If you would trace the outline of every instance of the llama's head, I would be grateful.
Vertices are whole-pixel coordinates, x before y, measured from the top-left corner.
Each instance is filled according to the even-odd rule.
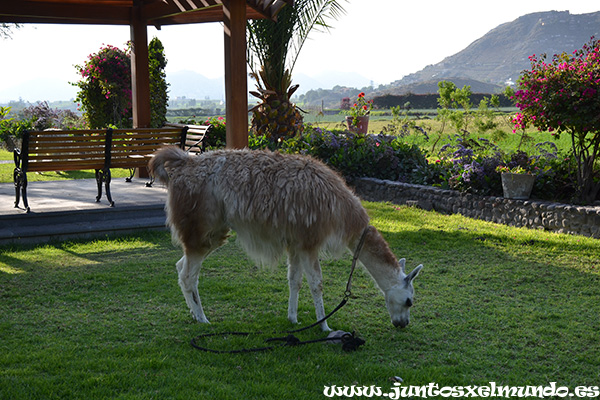
[[[413,281],[423,267],[423,265],[418,266],[406,276],[405,269],[405,259],[400,259],[399,264],[401,269],[399,282],[387,290],[385,294],[386,305],[394,326],[402,328],[406,327],[409,323],[410,319],[410,309],[413,304],[413,298],[414,294]]]

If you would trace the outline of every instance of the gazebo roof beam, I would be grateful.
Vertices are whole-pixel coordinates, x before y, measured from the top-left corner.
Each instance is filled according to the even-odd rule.
[[[19,1],[4,2],[0,11],[0,21],[13,22],[60,23],[86,23],[109,24],[123,24],[128,25],[130,22],[130,17],[131,7],[114,4],[110,6],[106,6],[103,1],[97,4],[44,2],[34,1],[23,0]]]
[[[29,23],[93,24],[124,25],[130,25],[133,0],[20,0],[16,1],[4,2],[0,11],[0,22]],[[141,5],[144,18],[155,26],[206,22],[223,21],[222,0],[143,0]],[[247,0],[247,15],[248,19],[274,18],[281,7],[285,4],[293,5],[293,0]]]

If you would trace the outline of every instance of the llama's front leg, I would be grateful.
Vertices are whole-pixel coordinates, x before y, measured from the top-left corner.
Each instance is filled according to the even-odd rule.
[[[293,262],[290,257],[288,268],[289,299],[288,308],[288,320],[294,324],[298,323],[298,314],[297,316],[298,303],[299,291],[302,285],[302,269],[297,262]]]
[[[310,288],[315,308],[317,321],[323,319],[326,315],[324,309],[323,295],[322,274],[319,262],[317,257],[315,257],[306,264],[304,264],[306,277]],[[332,331],[328,326],[327,321],[323,321],[320,325],[323,331]]]
[[[198,280],[200,268],[204,257],[189,254],[185,254],[176,264],[179,279],[178,281],[181,288],[187,304],[194,319],[202,323],[209,323],[209,322],[204,313],[201,303],[198,291]]]

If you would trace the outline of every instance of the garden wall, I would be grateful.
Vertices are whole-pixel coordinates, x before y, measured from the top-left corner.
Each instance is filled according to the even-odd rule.
[[[577,234],[600,239],[600,207],[588,207],[531,200],[525,201],[508,199],[501,197],[481,196],[433,187],[382,180],[371,178],[360,178],[351,182],[356,194],[366,201],[387,201],[395,204],[415,206],[427,210],[433,210],[446,214],[459,214],[472,218],[513,226],[547,230],[562,233]]]

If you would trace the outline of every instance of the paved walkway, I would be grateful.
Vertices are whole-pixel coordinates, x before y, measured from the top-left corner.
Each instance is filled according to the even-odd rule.
[[[32,213],[38,214],[48,212],[63,211],[110,209],[104,192],[100,202],[96,203],[97,188],[95,179],[80,179],[74,180],[28,182],[27,193],[29,206]],[[111,194],[116,208],[164,204],[166,199],[166,190],[162,185],[155,183],[152,188],[144,186],[147,179],[141,178],[135,179],[131,182],[125,182],[124,178],[116,178],[111,181]],[[21,198],[20,208],[14,208],[15,196],[15,188],[13,183],[0,183],[0,215],[24,214],[23,204]]]
[[[124,178],[116,178],[111,183],[111,194],[116,206],[110,207],[104,194],[100,202],[96,202],[97,187],[94,179],[35,182],[29,183],[27,190],[30,213],[26,213],[21,200],[19,209],[14,207],[15,197],[14,183],[0,183],[0,245],[11,243],[35,243],[76,238],[85,238],[152,229],[165,229],[165,219],[164,206],[167,195],[167,190],[156,182],[153,187],[146,187],[146,179],[134,179],[132,183],[125,182]]]

